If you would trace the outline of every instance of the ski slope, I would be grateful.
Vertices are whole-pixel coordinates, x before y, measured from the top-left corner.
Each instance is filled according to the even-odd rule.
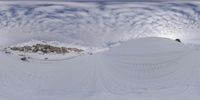
[[[68,99],[73,100],[100,100],[104,99],[113,100],[131,100],[135,98],[137,99],[146,100],[164,99],[186,100],[189,98],[193,100],[198,100],[199,76],[199,63],[198,61],[200,52],[195,50],[194,49],[170,39],[153,37],[151,38],[142,38],[128,41],[110,49],[110,50],[92,55],[87,55],[68,60],[50,62],[52,61],[38,62],[25,62],[20,60],[16,57],[5,54],[1,52],[0,55],[1,59],[0,66],[0,96],[1,100],[56,100],[64,100]]]

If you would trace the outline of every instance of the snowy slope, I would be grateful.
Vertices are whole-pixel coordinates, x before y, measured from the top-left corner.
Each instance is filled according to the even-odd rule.
[[[66,45],[93,48],[110,48],[110,50],[91,55],[78,56],[73,59],[59,61],[31,62],[26,62],[22,61],[17,57],[0,52],[0,100],[71,100],[75,99],[84,100],[161,100],[199,100],[200,76],[199,62],[200,56],[199,47],[200,7],[199,2],[184,2],[140,3],[100,2],[31,2],[0,2],[0,50],[6,47],[22,43],[26,43],[31,40],[57,41]],[[185,43],[183,44],[174,41],[173,38],[179,38]],[[142,37],[155,37],[153,38],[140,38]],[[157,37],[167,37],[165,38],[155,38]]]
[[[35,100],[39,98],[42,100],[45,100],[41,98],[48,98],[47,100],[51,99],[55,100],[55,98],[60,99],[69,95],[69,97],[74,97],[79,98],[85,96],[92,95],[95,88],[94,89],[95,84],[94,80],[94,67],[89,62],[91,58],[84,59],[86,58],[84,57],[72,60],[61,61],[55,62],[41,62],[43,63],[34,62],[28,63],[30,62],[24,62],[20,60],[9,55],[6,55],[1,53],[1,60],[0,65],[1,65],[0,92],[1,98],[8,98],[20,100],[23,98],[26,100],[28,99],[31,100]]]
[[[21,43],[19,43],[14,45],[10,45],[6,47],[0,47],[2,48],[1,52],[2,51],[10,55],[16,56],[20,58],[26,57],[27,59],[28,57],[27,61],[31,61],[29,60],[35,61],[39,61],[37,62],[44,61],[56,61],[63,60],[72,59],[79,56],[86,55],[91,55],[95,53],[101,52],[106,50],[109,48],[105,48],[89,47],[79,45],[75,45],[63,43],[56,41],[44,41],[32,40],[27,42]],[[54,52],[44,53],[40,51],[41,52],[30,52],[32,51],[27,52],[26,50],[16,51],[17,50],[13,50],[10,48],[16,47],[20,48],[27,47],[27,46],[32,47],[34,45],[38,45],[36,44],[40,44],[52,46],[60,48],[62,48],[62,47],[80,50],[83,50],[81,51],[74,51],[68,50],[68,52],[66,53],[58,53]]]
[[[199,86],[198,68],[199,62],[197,61],[199,58],[200,52],[172,40],[164,38],[143,38],[126,42],[107,51],[93,55],[87,55],[64,61],[48,62],[24,62],[15,57],[0,52],[1,61],[0,64],[0,96],[1,100],[56,100],[64,100],[68,99],[73,100],[120,100],[131,100],[135,99],[140,100],[147,100],[164,99],[169,100],[173,99],[178,100],[189,100],[187,99],[197,100],[199,92],[198,90]]]
[[[173,95],[180,92],[185,90],[188,86],[188,85],[194,81],[193,76],[193,71],[194,64],[189,61],[191,60],[195,60],[187,57],[194,51],[190,48],[182,44],[172,40],[163,38],[145,38],[143,39],[138,39],[130,41],[119,46],[111,49],[110,51],[106,52],[102,55],[103,65],[102,64],[103,70],[103,79],[104,84],[109,91],[113,93],[125,95],[156,96],[169,95]]]

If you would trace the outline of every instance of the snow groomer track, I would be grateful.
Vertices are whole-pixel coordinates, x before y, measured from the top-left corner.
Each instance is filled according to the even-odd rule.
[[[74,2],[16,2],[0,2],[0,45],[2,52],[0,52],[0,100],[199,100],[200,76],[199,64],[200,54],[198,45],[199,43],[199,35],[200,6],[198,2],[190,3],[185,2],[173,3],[118,3],[86,2],[82,3]],[[75,57],[73,59],[49,61],[22,61],[16,56],[8,54],[2,51],[6,47],[30,41],[30,40],[47,41],[58,41],[68,46],[72,45],[77,47],[96,48],[93,55],[88,54]],[[180,38],[183,43],[174,41],[175,38]]]

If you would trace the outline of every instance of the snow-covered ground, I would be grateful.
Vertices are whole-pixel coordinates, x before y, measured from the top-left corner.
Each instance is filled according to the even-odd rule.
[[[198,100],[199,96],[199,64],[200,51],[196,51],[196,50],[183,44],[170,39],[153,37],[151,38],[144,38],[131,40],[114,47],[110,48],[110,50],[94,54],[95,55],[86,55],[63,61],[50,62],[25,62],[18,59],[17,57],[11,56],[2,52],[0,54],[1,59],[0,66],[0,96],[2,100],[40,100],[64,100],[68,99],[73,100],[114,100],[131,100],[135,99],[140,100],[154,100],[156,99],[169,100],[173,99],[178,100],[186,100],[190,99],[194,100]]]
[[[33,40],[26,42],[22,43],[14,44],[16,45],[11,45],[7,47],[1,48],[3,49],[2,51],[10,55],[18,56],[20,58],[26,58],[26,60],[31,61],[29,60],[36,61],[56,61],[63,60],[72,59],[79,56],[86,55],[90,55],[107,50],[108,50],[108,48],[104,48],[90,47],[86,47],[79,45],[71,45],[63,43],[61,43],[57,41],[44,41]],[[68,50],[67,53],[65,52],[60,51],[60,53],[53,51],[55,52],[50,52],[47,50],[46,49],[46,53],[42,52],[42,51],[33,52],[34,46],[36,47],[37,44],[44,46],[48,46],[46,48],[49,46],[60,48],[68,48],[73,49],[80,50],[82,51],[78,51]],[[13,48],[17,48],[15,47],[20,48],[25,48],[26,46],[26,50],[12,50]],[[43,47],[38,47],[39,50],[39,48],[41,49]],[[43,48],[43,50],[44,52],[45,48]],[[30,50],[27,49],[30,47]],[[50,48],[49,49],[50,51]]]
[[[77,56],[71,59],[60,60],[54,57],[58,61],[32,61],[28,62],[22,61],[16,56],[0,52],[0,100],[199,100],[200,76],[199,62],[200,56],[199,46],[200,8],[199,2],[185,2],[139,3],[129,2],[125,3],[115,2],[38,2],[21,2],[0,2],[0,50],[3,51],[4,47],[28,45],[40,41],[52,41],[47,44],[58,46],[64,46],[81,48],[88,52],[94,52],[94,55],[85,55]],[[180,38],[184,43],[174,41],[175,38]],[[44,55],[34,57],[44,58]],[[157,38],[159,37],[167,37],[165,38]]]

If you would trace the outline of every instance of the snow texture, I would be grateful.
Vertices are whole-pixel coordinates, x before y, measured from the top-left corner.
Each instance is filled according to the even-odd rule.
[[[164,38],[153,38],[144,38],[131,40],[120,45],[112,48],[108,51],[103,52],[92,55],[87,55],[68,60],[52,62],[51,61],[41,62],[27,62],[21,61],[17,58],[0,52],[1,60],[0,65],[2,65],[0,71],[0,95],[2,99],[21,100],[56,100],[63,100],[67,99],[74,100],[80,99],[81,100],[97,100],[109,98],[109,100],[120,100],[138,98],[143,98],[140,100],[148,100],[151,98],[155,99],[162,98],[167,98],[166,100],[172,98],[178,100],[186,100],[189,98],[195,98],[192,100],[197,100],[198,96],[199,81],[199,74],[198,61],[200,52],[193,49],[173,40]]]
[[[183,100],[199,100],[200,77],[199,60],[200,54],[198,44],[199,46],[200,6],[198,2],[193,2],[189,3],[185,2],[173,3],[168,2],[158,3],[144,3],[95,2],[23,2],[18,2],[0,2],[0,46],[2,50],[5,47],[22,43],[32,40],[57,41],[69,45],[73,45],[85,47],[109,48],[109,51],[100,52],[93,55],[86,55],[77,57],[73,59],[57,61],[35,62],[26,62],[22,61],[15,56],[11,56],[0,51],[0,100],[7,100],[95,100]],[[180,38],[184,44],[174,41],[175,38]],[[159,37],[167,37],[165,38],[157,38]]]

